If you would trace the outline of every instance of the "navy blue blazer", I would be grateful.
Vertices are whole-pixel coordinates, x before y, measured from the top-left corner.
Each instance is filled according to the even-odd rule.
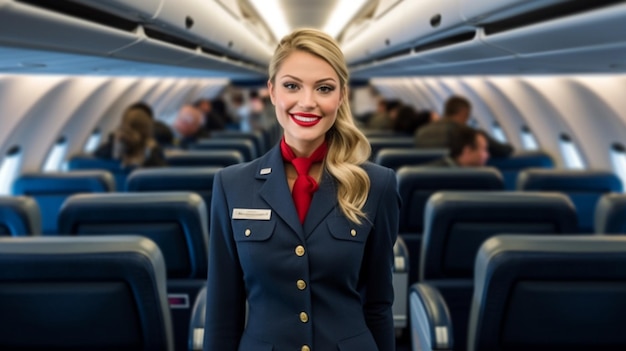
[[[392,282],[393,248],[397,235],[400,200],[397,190],[395,173],[391,170],[371,163],[362,166],[371,179],[371,188],[363,210],[367,217],[359,226],[346,218],[337,205],[335,180],[325,171],[304,223],[300,223],[287,182],[280,148],[276,146],[264,156],[251,162],[227,167],[215,176],[212,199],[207,303],[204,351],[292,351],[296,350],[395,351],[395,337],[392,314],[393,292]],[[232,219],[234,209],[272,210],[269,220],[257,219],[254,215],[240,219]],[[249,306],[246,325],[246,298]]]

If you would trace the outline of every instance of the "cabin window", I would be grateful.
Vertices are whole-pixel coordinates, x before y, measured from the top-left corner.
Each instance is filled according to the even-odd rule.
[[[43,168],[43,172],[53,172],[58,171],[61,169],[63,158],[66,152],[67,146],[67,142],[65,137],[60,137],[57,141],[49,153]]]
[[[621,180],[622,184],[626,184],[626,149],[624,145],[617,143],[613,143],[611,150],[611,160],[614,168]]]
[[[100,143],[101,135],[100,131],[96,129],[90,136],[85,145],[84,150],[87,153],[93,153],[96,149]]]
[[[522,141],[523,146],[525,150],[538,150],[539,148],[537,141],[529,127],[525,126],[523,126],[521,135]]]
[[[574,143],[569,136],[565,134],[561,134],[560,139],[560,149],[565,161],[565,166],[570,169],[584,169],[585,167],[583,160],[580,153],[578,149]]]
[[[5,195],[10,195],[12,192],[12,186],[13,182],[18,175],[19,167],[22,155],[19,147],[14,146],[7,152],[4,158],[0,167],[0,194]]]
[[[498,141],[502,143],[506,143],[507,141],[506,134],[505,136],[504,132],[500,126],[497,122],[494,122],[492,125],[492,130],[494,138]]]

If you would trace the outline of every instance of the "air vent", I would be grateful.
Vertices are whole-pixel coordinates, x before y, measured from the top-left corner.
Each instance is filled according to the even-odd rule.
[[[623,0],[572,0],[532,11],[526,13],[483,25],[486,36],[504,32],[539,23],[597,9],[619,3],[623,3]]]
[[[381,56],[375,58],[374,61],[380,61],[390,59],[396,57],[405,56],[411,54],[412,50],[410,49],[403,49],[401,50],[395,51],[385,55]]]
[[[472,31],[470,32],[465,32],[447,37],[431,42],[416,46],[414,49],[415,52],[421,52],[443,47],[457,44],[470,41],[474,39],[476,32]]]
[[[23,3],[52,11],[103,25],[106,26],[129,32],[133,31],[138,25],[136,22],[110,14],[106,12],[66,0],[56,0],[52,1],[48,0],[16,0],[16,2]]]
[[[187,48],[193,50],[197,49],[197,44],[187,40],[172,35],[153,28],[148,27],[144,27],[144,31],[147,36],[154,39],[172,44],[178,46]]]

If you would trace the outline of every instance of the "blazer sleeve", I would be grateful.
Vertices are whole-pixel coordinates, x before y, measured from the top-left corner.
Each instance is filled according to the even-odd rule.
[[[373,228],[368,239],[361,274],[362,292],[364,299],[364,311],[367,324],[377,344],[379,351],[395,351],[395,334],[393,322],[392,306],[394,297],[392,278],[394,260],[393,247],[397,237],[399,216],[400,198],[398,194],[396,177],[392,170],[387,170],[385,185],[379,198],[373,224]]]
[[[222,171],[215,175],[211,205],[211,211],[207,297],[206,318],[204,340],[204,351],[237,351],[243,330],[245,318],[245,292],[242,269],[239,262],[236,245],[233,236],[227,200],[222,180]]]

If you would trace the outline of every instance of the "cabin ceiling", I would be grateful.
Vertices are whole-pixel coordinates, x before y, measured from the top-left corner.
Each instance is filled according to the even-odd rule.
[[[337,0],[317,0],[313,1],[309,0],[281,0],[280,3],[285,11],[287,21],[291,28],[306,27],[322,29],[326,23],[326,21],[336,5]]]

